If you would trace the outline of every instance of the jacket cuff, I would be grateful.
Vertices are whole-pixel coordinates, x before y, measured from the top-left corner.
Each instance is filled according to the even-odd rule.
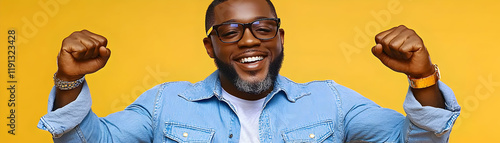
[[[77,99],[71,102],[63,107],[56,110],[52,111],[56,94],[56,87],[54,86],[51,91],[49,96],[48,105],[48,113],[40,118],[40,120],[37,126],[40,129],[49,131],[53,136],[55,138],[59,138],[65,133],[69,132],[79,124],[80,124],[89,112],[92,104],[90,93],[86,80],[83,84],[82,89],[77,98]]]
[[[450,131],[454,123],[460,114],[461,108],[458,104],[454,94],[452,90],[446,85],[442,82],[438,80],[438,86],[444,98],[445,102],[445,109],[428,106],[422,106],[415,98],[410,88],[409,89],[403,106],[407,116],[414,125],[423,129],[434,132],[438,137]]]

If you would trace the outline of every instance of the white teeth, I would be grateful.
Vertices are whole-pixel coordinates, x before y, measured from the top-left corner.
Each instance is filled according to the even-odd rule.
[[[240,59],[240,61],[238,62],[243,63],[247,63],[259,61],[264,59],[264,57],[262,56],[255,56],[253,57],[248,57]]]

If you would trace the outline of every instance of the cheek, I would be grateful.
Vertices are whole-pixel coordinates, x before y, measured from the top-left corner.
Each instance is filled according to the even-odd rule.
[[[280,56],[279,55],[283,50],[283,46],[279,40],[278,40],[274,43],[276,44],[271,45],[274,46],[270,48],[270,51],[272,51],[273,61],[276,57]]]
[[[217,45],[214,45],[214,53],[216,57],[225,62],[226,62],[227,64],[230,59],[231,51],[231,47],[224,45],[220,45],[218,42]]]
[[[222,45],[221,44],[219,41],[219,39],[215,38],[214,37],[214,36],[211,37],[212,45],[212,49],[215,57],[220,58],[218,59],[222,60],[222,58],[224,55],[222,51],[221,50]]]

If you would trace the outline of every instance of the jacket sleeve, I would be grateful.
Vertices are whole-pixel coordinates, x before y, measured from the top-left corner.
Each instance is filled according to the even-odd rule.
[[[59,109],[52,111],[55,95],[55,88],[54,86],[49,96],[48,109],[48,113],[41,118],[37,127],[41,129],[49,131],[53,136],[54,142],[152,142],[152,114],[156,92],[158,87],[149,90],[142,94],[135,102],[128,106],[125,110],[111,114],[106,117],[100,118],[91,110],[91,98],[89,88],[86,82],[85,82],[81,91],[76,100]]]
[[[456,101],[453,91],[447,86],[443,82],[439,81],[438,86],[444,97],[446,106],[445,109],[426,106],[422,106],[414,97],[409,88],[403,106],[407,116],[405,116],[391,109],[383,108],[352,90],[339,85],[335,86],[339,93],[342,104],[341,108],[344,113],[344,120],[345,142],[448,142],[451,129],[460,112],[460,107]]]

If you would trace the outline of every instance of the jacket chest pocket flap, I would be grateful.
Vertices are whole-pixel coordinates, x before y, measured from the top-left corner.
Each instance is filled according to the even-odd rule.
[[[328,138],[328,137],[332,136],[334,132],[333,125],[333,121],[329,120],[325,120],[327,121],[321,121],[310,125],[302,126],[297,128],[287,129],[282,132],[282,135],[286,143],[317,143],[322,142]]]
[[[206,128],[203,128],[195,126],[178,123],[170,122],[166,122],[165,124],[164,135],[168,138],[181,143],[210,143],[215,133],[215,130]]]

